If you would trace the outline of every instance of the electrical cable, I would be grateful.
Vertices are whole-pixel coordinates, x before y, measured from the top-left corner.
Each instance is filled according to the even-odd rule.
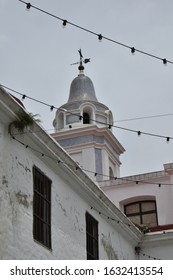
[[[173,113],[166,113],[168,114],[163,114],[153,115],[138,117],[123,119],[117,120],[113,122],[115,123],[122,122],[126,122],[140,120],[148,119],[157,118],[164,117],[173,116]]]

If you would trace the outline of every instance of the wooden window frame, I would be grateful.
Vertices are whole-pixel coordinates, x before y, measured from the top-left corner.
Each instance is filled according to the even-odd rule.
[[[126,215],[126,216],[130,218],[130,217],[139,216],[140,218],[140,223],[142,226],[143,222],[143,216],[149,214],[147,215],[151,214],[155,214],[156,216],[156,227],[158,224],[157,210],[156,201],[154,200],[141,200],[143,201],[138,201],[134,202],[124,205],[124,212]],[[139,205],[139,210],[140,211],[136,212],[130,214],[127,214],[126,209],[127,207],[131,205],[134,205],[137,204]],[[151,202],[155,205],[155,209],[153,210],[142,210],[142,204],[145,203],[151,203]]]
[[[34,239],[46,247],[50,249],[51,249],[51,186],[52,182],[40,169],[35,166],[33,168],[33,235]]]
[[[87,256],[87,260],[98,260],[99,258],[99,249],[98,232],[98,221],[92,216],[87,212],[86,213],[86,246]]]

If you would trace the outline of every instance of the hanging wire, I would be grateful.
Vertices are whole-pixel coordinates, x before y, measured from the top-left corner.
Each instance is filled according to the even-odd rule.
[[[96,120],[92,119],[89,119],[94,122],[105,126],[109,129],[112,127],[125,131],[129,132],[134,133],[139,136],[144,135],[152,137],[160,138],[165,139],[168,144],[172,139],[173,141],[173,137],[157,134],[146,132],[140,130],[136,130],[119,126],[111,124]],[[59,108],[53,105],[51,105],[38,99],[31,97],[25,94],[8,87],[2,84],[0,84],[1,87],[15,93],[19,95],[24,99],[28,98],[29,99],[33,101],[46,106],[50,108],[50,111],[52,111],[55,109],[59,110],[59,111],[68,113],[72,115],[77,116],[81,121],[83,118],[84,117],[76,113],[73,113],[63,108]],[[73,128],[71,124],[69,128]]]
[[[45,156],[53,160],[58,164],[62,164],[73,167],[77,170],[79,169],[79,166],[74,166],[70,164],[68,164],[64,162],[59,159],[54,158],[47,155],[41,152],[36,149],[31,147],[30,145],[26,144],[22,141],[13,136],[12,135],[12,139],[16,141],[27,149],[28,148],[29,148],[35,152],[39,153],[42,156],[40,157],[45,157]],[[103,216],[109,220],[116,222],[114,223],[125,225],[129,227],[133,227],[135,226],[132,222],[130,223],[126,223],[123,221],[113,218],[112,217],[107,215],[102,212],[97,210],[95,207],[91,206],[90,205],[90,210],[94,210],[94,211],[98,212],[98,214]],[[139,253],[143,256],[147,256],[150,259],[158,260],[160,259],[151,256],[145,253],[141,252]],[[163,233],[164,234],[166,234],[165,230]],[[143,234],[145,235],[144,231]]]
[[[97,33],[89,29],[83,27],[79,25],[62,18],[51,13],[36,6],[32,5],[32,4],[22,0],[17,0],[20,2],[26,5],[26,6],[28,10],[32,8],[49,16],[61,21],[63,26],[70,25],[81,30],[91,34],[97,36],[97,37],[99,41],[106,40],[112,43],[116,44],[125,48],[128,48],[131,52],[133,54],[137,52],[146,56],[162,61],[162,62],[164,65],[169,64],[167,63],[173,64],[173,61],[169,60],[165,58],[162,58],[156,55],[136,48],[120,42],[105,36],[99,33]]]
[[[153,115],[145,116],[130,118],[117,120],[113,122],[115,123],[124,122],[134,121],[147,119],[158,118],[164,117],[173,116],[173,113],[169,113],[165,114],[161,114]]]
[[[13,140],[17,141],[19,143],[23,146],[27,148],[29,148],[35,152],[36,152],[42,156],[49,157],[47,158],[51,159],[56,162],[71,166],[72,167],[76,170],[80,169],[79,168],[83,171],[87,173],[93,174],[95,176],[102,176],[109,179],[109,180],[113,180],[117,181],[118,179],[118,184],[123,183],[128,183],[141,184],[145,184],[154,185],[160,188],[162,187],[160,186],[173,186],[173,183],[163,183],[150,181],[140,180],[136,180],[125,177],[115,177],[111,176],[101,173],[97,173],[94,171],[93,171],[80,167],[78,164],[74,165],[67,164],[67,163],[60,160],[60,158],[57,162],[57,159],[49,156],[45,154],[43,154],[43,152],[38,150],[34,148],[28,144],[20,140],[13,135],[11,135]]]

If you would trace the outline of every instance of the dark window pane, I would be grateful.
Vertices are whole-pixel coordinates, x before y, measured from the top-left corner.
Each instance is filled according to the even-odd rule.
[[[90,214],[86,213],[86,233],[87,257],[88,261],[90,259],[98,259],[98,223]]]
[[[44,175],[41,171],[35,167],[33,169],[33,187],[34,191],[33,208],[33,233],[34,239],[38,241],[43,244],[49,248],[51,248],[51,180]]]

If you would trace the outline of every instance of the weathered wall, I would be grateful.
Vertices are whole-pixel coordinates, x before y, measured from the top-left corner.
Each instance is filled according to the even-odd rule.
[[[99,259],[135,259],[134,248],[135,244],[133,244],[123,235],[121,227],[115,223],[110,223],[108,219],[102,215],[90,208],[89,196],[85,197],[80,190],[83,186],[80,182],[65,174],[61,166],[33,151],[17,142],[9,136],[7,130],[1,124],[0,139],[0,214],[0,259],[86,259],[86,236],[85,213],[87,211],[99,221]],[[33,240],[33,178],[32,169],[34,165],[43,171],[52,181],[52,250],[49,250]],[[21,136],[19,135],[15,137],[25,142],[31,140],[25,135]],[[32,146],[33,143],[28,142]],[[38,151],[41,148],[37,147]]]

